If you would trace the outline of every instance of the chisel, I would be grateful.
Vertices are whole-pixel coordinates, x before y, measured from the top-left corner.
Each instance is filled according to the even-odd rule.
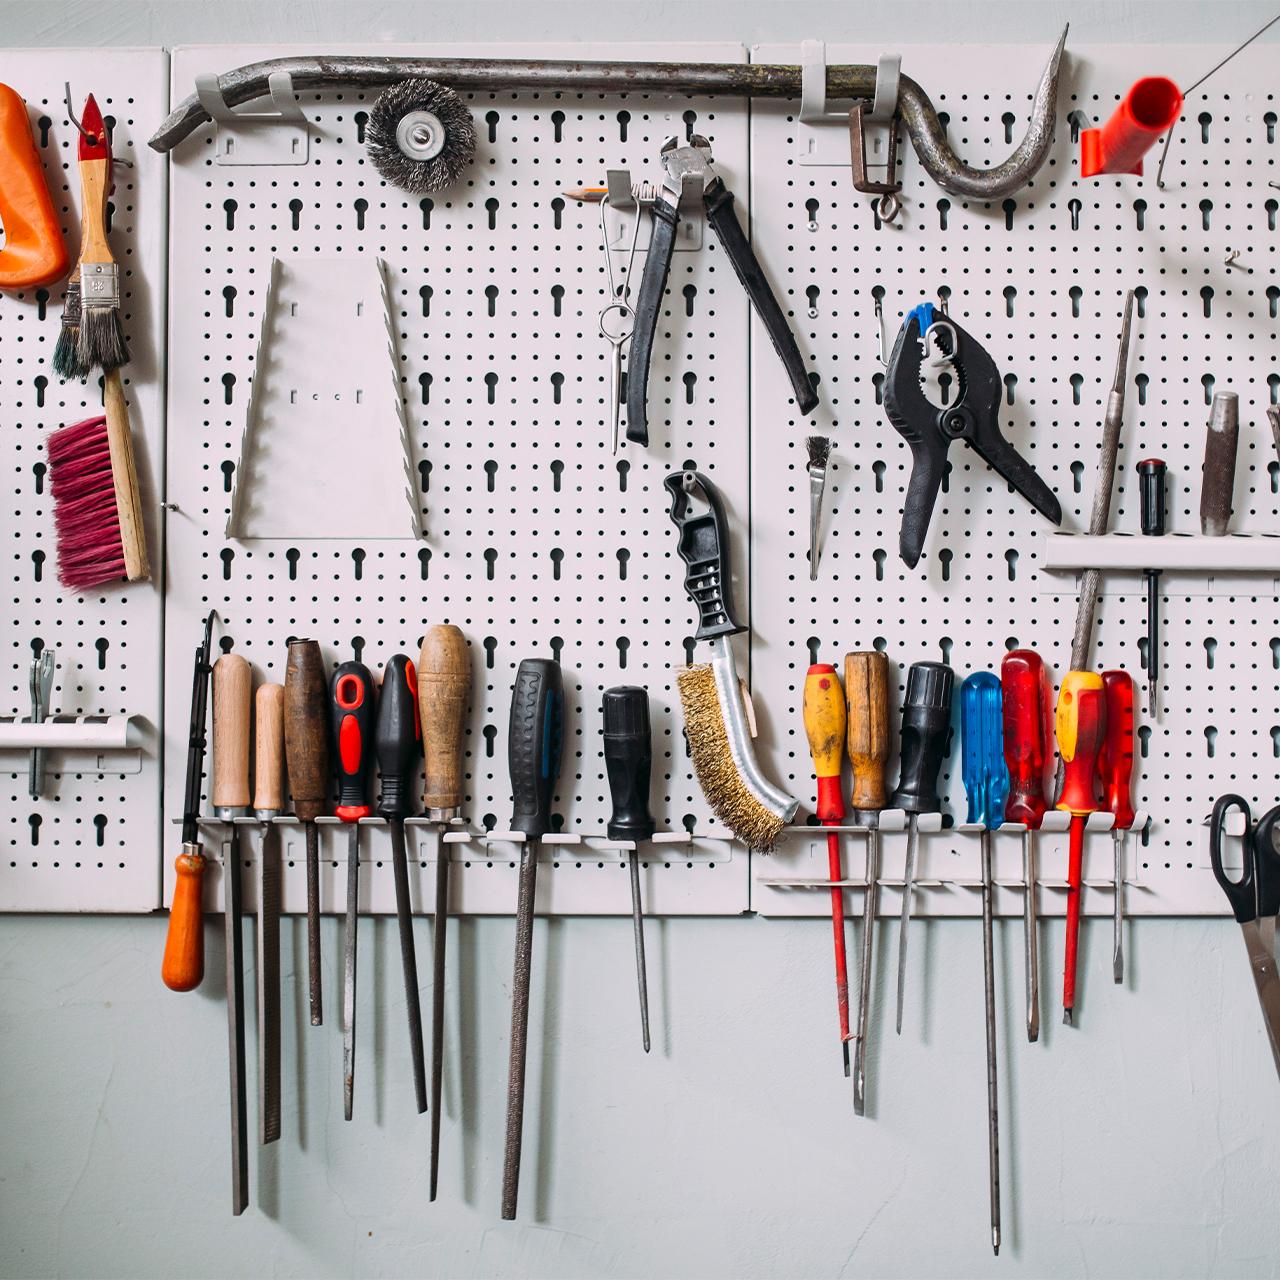
[[[647,1054],[651,1048],[642,903],[640,885],[638,844],[653,837],[655,827],[649,806],[652,759],[651,724],[647,691],[637,686],[621,686],[603,692],[603,753],[611,796],[612,812],[606,828],[607,839],[632,843],[628,852],[634,941],[643,1048]]]
[[[404,824],[413,807],[411,789],[422,744],[417,702],[416,675],[409,657],[400,653],[389,659],[383,674],[375,733],[375,749],[381,780],[378,814],[388,822],[392,851],[393,876],[417,1113],[427,1110],[426,1080],[420,1004]]]
[[[513,1220],[516,1215],[521,1155],[533,925],[536,888],[536,869],[540,838],[549,830],[551,801],[560,767],[563,730],[563,699],[561,670],[557,661],[527,658],[520,663],[513,690],[508,741],[509,767],[513,799],[512,831],[525,834],[520,856],[507,1113],[502,1196],[502,1219]]]
[[[318,829],[315,820],[325,811],[330,775],[327,717],[327,691],[323,658],[318,643],[308,639],[295,639],[289,643],[285,682],[284,727],[286,766],[295,815],[305,825],[306,853],[308,961],[310,1024],[322,1025],[322,1000]]]
[[[255,818],[262,824],[259,858],[258,954],[258,1071],[260,1138],[264,1145],[279,1139],[281,1131],[281,1097],[279,928],[281,900],[281,865],[279,845],[271,824],[283,809],[283,685],[264,682],[255,694],[255,759],[253,805]]]
[[[375,720],[375,698],[373,678],[365,664],[350,660],[336,667],[330,683],[330,706],[338,785],[336,816],[349,827],[344,942],[343,1034],[344,1058],[343,1087],[345,1120],[352,1120],[354,1089],[359,882],[359,821],[372,813],[369,801],[369,769],[372,762],[372,743]]]
[[[858,820],[871,828],[867,837],[860,985],[854,1042],[853,1085],[855,1115],[865,1115],[866,1053],[867,1049],[875,923],[877,917],[880,850],[879,816],[886,803],[885,763],[889,752],[888,661],[886,654],[875,650],[851,652],[845,656],[845,690],[847,717],[847,748],[853,772],[851,802]]]
[[[425,780],[424,803],[428,818],[437,824],[437,831],[460,814],[463,797],[462,745],[472,681],[470,658],[465,637],[456,626],[438,623],[427,630],[420,650],[418,672],[418,697],[425,749]],[[442,1091],[446,941],[449,889],[448,851],[442,839],[437,839],[435,902],[433,922],[432,1076],[429,1200],[435,1200],[437,1194]]]
[[[253,675],[249,663],[240,655],[229,653],[219,658],[213,668],[213,804],[216,816],[228,824],[222,878],[224,904],[232,1162],[233,1214],[240,1215],[248,1205],[247,1103],[243,965],[243,919],[240,846],[236,818],[246,816],[249,810],[249,746]]]

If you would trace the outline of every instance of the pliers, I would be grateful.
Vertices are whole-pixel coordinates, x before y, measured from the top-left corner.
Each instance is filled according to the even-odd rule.
[[[734,212],[734,197],[712,165],[710,144],[704,136],[692,135],[687,145],[680,145],[678,137],[668,138],[660,153],[666,175],[651,206],[652,232],[636,305],[627,372],[627,439],[648,445],[647,388],[653,344],[674,248],[681,199],[686,177],[700,181],[705,214],[784,366],[802,415],[814,411],[819,401],[792,332]]]
[[[986,350],[951,317],[936,313],[933,304],[924,302],[907,313],[886,369],[883,398],[889,420],[911,447],[913,462],[900,528],[900,555],[909,568],[917,565],[946,469],[947,452],[953,439],[963,439],[1022,496],[1055,525],[1062,522],[1061,507],[1053,492],[1000,432],[999,410],[1003,384],[995,364]],[[927,354],[932,365],[947,364],[954,369],[958,386],[954,400],[940,408],[923,395],[920,367]]]

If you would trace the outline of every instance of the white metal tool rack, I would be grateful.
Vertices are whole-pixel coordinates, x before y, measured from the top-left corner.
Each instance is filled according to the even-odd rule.
[[[0,470],[5,486],[6,633],[0,663],[0,722],[0,756],[0,799],[4,800],[0,901],[2,911],[143,911],[159,906],[160,789],[161,593],[156,583],[106,588],[81,596],[62,591],[57,580],[56,541],[44,443],[50,431],[101,412],[101,381],[63,383],[49,364],[60,328],[64,285],[59,285],[0,298]],[[166,165],[145,143],[167,108],[167,55],[160,49],[0,50],[0,81],[16,89],[27,102],[36,141],[72,259],[79,253],[80,227],[77,135],[62,96],[67,81],[76,115],[91,91],[112,128],[115,188],[108,203],[112,246],[121,267],[122,309],[133,360],[122,370],[155,565],[163,477],[163,327],[165,287]],[[51,713],[74,723],[46,726],[60,745],[48,749],[45,793],[36,800],[28,795],[29,673],[32,657],[47,646],[57,649]]]
[[[1199,535],[1200,468],[1212,390],[1239,393],[1241,425],[1232,538],[1141,538],[1140,562],[1163,568],[1161,713],[1155,722],[1138,708],[1134,792],[1141,828],[1128,838],[1127,909],[1131,914],[1221,914],[1227,906],[1209,871],[1206,819],[1218,794],[1237,789],[1266,808],[1280,798],[1280,540],[1280,469],[1263,410],[1279,398],[1277,258],[1280,160],[1271,50],[1254,45],[1187,100],[1159,189],[1155,148],[1141,177],[1080,178],[1074,111],[1101,125],[1136,78],[1159,73],[1187,86],[1229,52],[1229,47],[1070,46],[1051,159],[1026,188],[1000,203],[974,204],[942,193],[921,171],[910,145],[899,145],[905,209],[896,226],[877,225],[870,200],[851,191],[846,127],[799,122],[794,104],[752,104],[753,232],[777,287],[786,290],[821,384],[822,404],[813,421],[784,420],[785,386],[772,360],[753,360],[753,595],[779,603],[754,613],[753,685],[767,713],[767,759],[806,798],[814,785],[798,707],[810,651],[840,667],[846,650],[879,647],[890,655],[900,685],[912,661],[948,660],[958,675],[998,665],[1008,647],[1036,647],[1059,679],[1068,667],[1078,568],[1118,560],[1115,549],[1059,534],[963,445],[952,446],[950,480],[935,512],[921,565],[908,571],[898,557],[898,527],[911,458],[880,406],[883,366],[906,311],[921,301],[947,299],[951,312],[991,354],[1006,381],[1003,429],[1061,498],[1067,536],[1088,529],[1102,414],[1113,373],[1125,290],[1139,296],[1111,529],[1137,534],[1136,461],[1157,454],[1169,462],[1171,532]],[[906,46],[902,66],[933,95],[956,151],[973,165],[1002,160],[1023,132],[1042,51],[978,46]],[[950,828],[922,836],[916,911],[926,915],[980,912],[978,835],[965,830],[958,733],[944,779]],[[1140,571],[1107,570],[1093,644],[1094,667],[1125,667],[1142,689],[1146,612]],[[826,875],[825,838],[789,837],[776,858],[756,860],[755,909],[770,914],[826,914],[826,894],[803,889]],[[820,580],[808,583],[805,433],[815,429],[835,437]],[[1107,815],[1097,815],[1086,848],[1084,909],[1112,911],[1112,843]],[[1064,910],[1067,843],[1064,825],[1039,837],[1042,913]],[[1021,911],[1020,827],[995,839],[998,911]],[[881,911],[897,914],[906,836],[885,833]],[[827,45],[829,62],[877,62],[877,46]],[[755,48],[760,62],[800,61],[798,45]],[[846,875],[862,875],[862,838],[846,838]]]
[[[172,162],[169,486],[166,731],[171,759],[180,760],[186,734],[190,655],[206,609],[218,610],[220,635],[267,677],[281,680],[289,635],[317,638],[331,663],[359,655],[375,672],[396,652],[416,653],[427,624],[453,621],[470,638],[477,680],[465,750],[468,826],[438,847],[434,831],[410,825],[415,903],[441,847],[459,864],[450,885],[459,912],[513,912],[518,848],[482,835],[510,827],[506,737],[511,685],[522,656],[557,656],[564,666],[568,725],[555,809],[562,831],[543,847],[556,872],[539,878],[540,911],[623,914],[631,909],[625,855],[603,842],[609,802],[600,753],[600,693],[620,682],[647,685],[654,713],[654,816],[667,841],[643,847],[645,909],[654,913],[738,914],[749,908],[748,856],[717,831],[688,764],[670,671],[693,625],[661,479],[690,458],[716,479],[735,515],[736,557],[746,596],[748,477],[747,302],[714,243],[676,253],[668,312],[653,378],[654,448],[613,454],[605,433],[608,347],[596,329],[606,278],[596,208],[563,197],[562,189],[603,182],[607,168],[629,168],[636,179],[656,174],[662,141],[698,126],[745,201],[748,183],[748,118],[743,101],[523,94],[470,95],[480,155],[455,188],[423,199],[388,186],[366,160],[362,129],[375,93],[300,94],[310,136],[305,164],[285,144],[272,164],[220,165],[208,127],[176,152]],[[355,370],[316,366],[301,395],[385,380],[397,360],[420,496],[423,539],[231,541],[224,535],[272,257],[288,257],[292,271],[353,253],[383,259],[390,287],[394,351],[386,366]],[[741,45],[435,46],[429,52],[467,56],[745,60]],[[190,92],[196,74],[304,50],[298,48],[181,48],[173,53],[174,100]],[[403,472],[393,468],[372,488],[351,474],[363,464],[360,440],[329,468],[330,501],[402,502]],[[362,842],[363,857],[380,867],[365,878],[367,910],[394,909],[387,833],[375,821]],[[300,828],[286,825],[284,910],[299,911],[305,901]],[[339,832],[324,830],[322,908],[342,909]],[[181,812],[181,769],[167,775],[167,815]],[[428,49],[378,45],[367,52],[421,54]]]
[[[655,816],[674,842],[646,849],[646,908],[653,912],[824,914],[822,842],[801,832],[754,866],[712,823],[685,757],[669,676],[692,625],[660,479],[688,460],[712,475],[730,507],[741,608],[754,598],[751,666],[765,762],[805,799],[813,787],[799,717],[800,682],[812,653],[838,664],[846,649],[882,644],[897,665],[946,656],[959,673],[996,665],[1009,644],[1034,645],[1062,675],[1082,563],[1107,563],[1094,663],[1141,672],[1142,582],[1122,538],[1084,546],[1101,413],[1127,287],[1139,300],[1113,530],[1135,532],[1134,461],[1155,452],[1169,460],[1173,534],[1195,532],[1204,423],[1214,387],[1240,393],[1242,422],[1233,537],[1214,545],[1178,535],[1159,542],[1164,642],[1161,718],[1140,717],[1135,799],[1151,822],[1129,839],[1130,913],[1221,913],[1201,827],[1215,796],[1231,787],[1264,804],[1276,798],[1280,750],[1280,570],[1268,535],[1280,531],[1280,474],[1262,411],[1280,398],[1275,356],[1280,290],[1272,281],[1280,213],[1277,120],[1265,46],[1248,50],[1188,100],[1160,189],[1153,175],[1078,180],[1075,110],[1098,125],[1137,75],[1163,73],[1187,85],[1228,49],[1102,46],[1069,50],[1052,159],[1027,188],[1000,204],[974,205],[939,192],[901,144],[905,207],[897,227],[882,226],[851,187],[844,128],[798,120],[797,104],[548,94],[471,95],[481,156],[455,189],[423,201],[386,186],[367,163],[361,137],[372,94],[303,94],[305,161],[275,153],[250,166],[218,163],[216,131],[205,128],[171,158],[169,332],[159,341],[165,284],[163,161],[141,143],[165,112],[164,51],[5,52],[0,73],[38,109],[55,192],[66,191],[68,233],[75,239],[73,136],[56,90],[78,66],[117,121],[118,189],[113,236],[125,265],[135,360],[128,372],[143,480],[156,504],[167,496],[163,718],[157,705],[161,598],[151,586],[67,599],[56,590],[41,433],[90,412],[96,391],[58,385],[48,372],[62,296],[8,300],[0,311],[0,460],[14,490],[9,712],[22,715],[34,642],[60,649],[55,711],[135,717],[127,750],[87,761],[52,758],[48,798],[27,801],[25,750],[2,749],[12,799],[0,904],[7,909],[154,909],[176,842],[193,652],[205,608],[218,610],[220,637],[277,680],[289,634],[313,634],[334,663],[358,651],[375,670],[435,621],[455,621],[471,638],[479,680],[468,741],[468,828],[449,835],[456,909],[508,913],[515,901],[512,845],[480,838],[507,825],[505,722],[510,679],[520,656],[558,654],[565,667],[570,729],[540,910],[624,913],[628,890],[618,851],[600,840],[609,803],[599,761],[599,692],[614,682],[646,684],[656,708]],[[353,253],[384,260],[391,283],[393,351],[415,462],[423,539],[235,541],[225,531],[272,257],[299,269]],[[652,178],[664,137],[705,132],[820,381],[821,408],[809,422],[789,416],[787,387],[713,238],[677,251],[652,381],[653,445],[611,457],[604,430],[608,351],[595,326],[605,287],[595,211],[559,194],[621,168]],[[1005,429],[1061,496],[1067,520],[1058,536],[960,447],[917,571],[896,559],[907,450],[882,415],[880,358],[910,305],[940,296],[995,358],[1006,381]],[[904,47],[904,65],[947,115],[951,145],[972,164],[1002,159],[1021,130],[1044,48]],[[976,914],[977,851],[952,756],[945,829],[924,836],[922,914]],[[807,583],[804,435],[815,429],[835,437],[820,580]],[[460,54],[742,60],[740,45],[432,47]],[[174,52],[173,93],[187,95],[197,73],[303,49],[217,47]],[[1088,844],[1086,910],[1110,910],[1110,839],[1100,831]],[[1065,836],[1041,838],[1042,912],[1061,910]],[[996,839],[1000,911],[1020,910],[1018,839]],[[317,370],[311,387],[384,378],[388,369]],[[358,444],[332,467],[332,501],[342,502],[360,458]],[[370,910],[391,908],[389,875],[365,876]],[[831,45],[828,61],[876,61],[880,47]],[[415,878],[438,853],[434,836],[417,830]],[[325,909],[334,909],[335,832],[328,832]],[[284,906],[301,909],[301,867],[288,867]],[[884,870],[892,889],[903,841],[887,833]],[[169,368],[165,459],[157,388],[166,357]],[[752,50],[760,61],[801,61],[798,45]],[[855,900],[861,849],[850,837],[844,857]],[[383,862],[385,835],[372,823],[364,856]],[[161,831],[159,726],[168,749]],[[400,500],[403,476],[387,476],[387,501]]]

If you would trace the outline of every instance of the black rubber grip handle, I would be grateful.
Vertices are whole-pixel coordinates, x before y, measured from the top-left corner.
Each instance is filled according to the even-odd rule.
[[[635,315],[627,357],[627,439],[642,445],[648,445],[647,392],[653,346],[672,259],[679,216],[677,208],[660,199],[651,206],[651,235],[635,309]]]
[[[1166,531],[1166,482],[1167,468],[1163,459],[1145,459],[1137,464],[1140,489],[1140,526],[1143,536],[1163,536]]]
[[[685,589],[698,611],[699,624],[694,639],[703,640],[739,633],[747,629],[735,622],[725,513],[718,491],[705,476],[695,470],[670,473],[664,483],[673,500],[669,513],[679,532],[678,553],[686,566]]]
[[[408,655],[396,654],[385,665],[379,699],[374,743],[381,784],[377,813],[387,819],[402,819],[414,813],[418,761],[422,753],[422,741],[418,707],[416,671]]]
[[[558,662],[544,659],[523,659],[518,669],[512,697],[508,746],[509,767],[514,807],[511,828],[531,838],[541,837],[549,830],[551,800],[560,768],[563,731],[563,696],[561,671]]]
[[[741,284],[764,327],[789,379],[800,413],[807,415],[817,407],[818,398],[790,327],[734,211],[734,197],[719,177],[707,188],[704,198],[708,221],[718,237]]]
[[[901,770],[899,783],[890,800],[890,806],[911,813],[937,812],[941,806],[938,784],[940,769],[951,749],[951,712],[954,678],[953,670],[946,664],[923,662],[914,664],[909,668],[906,697],[903,704],[900,743]]]
[[[612,804],[612,814],[607,825],[607,835],[610,840],[645,841],[653,835],[655,826],[649,807],[652,760],[651,728],[648,696],[645,689],[634,686],[623,686],[606,690],[603,696],[603,751]]]
[[[330,702],[338,786],[338,797],[335,812],[343,821],[353,821],[370,813],[369,796],[369,773],[373,758],[373,734],[376,710],[375,684],[369,670],[363,663],[348,661],[335,668],[330,684]]]

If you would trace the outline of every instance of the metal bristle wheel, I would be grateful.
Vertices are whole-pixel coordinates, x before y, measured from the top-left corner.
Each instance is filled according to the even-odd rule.
[[[410,193],[419,194],[440,190],[454,183],[476,154],[476,132],[470,111],[454,90],[428,79],[409,79],[390,86],[379,96],[370,113],[366,129],[366,146],[371,162],[386,181]]]

